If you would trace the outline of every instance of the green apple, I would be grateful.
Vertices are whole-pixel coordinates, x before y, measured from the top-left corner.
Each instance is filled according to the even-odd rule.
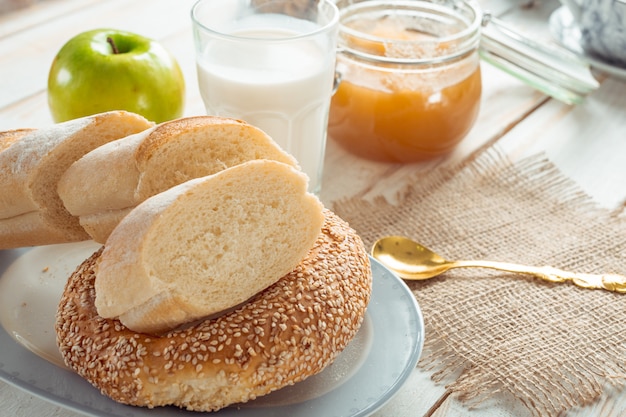
[[[140,114],[157,123],[181,117],[184,109],[185,87],[184,78],[178,64],[173,56],[157,42],[139,35],[119,30],[109,29],[97,29],[82,33],[72,38],[62,47],[52,62],[48,79],[48,103],[54,122],[60,122],[80,117],[112,110],[125,110]]]

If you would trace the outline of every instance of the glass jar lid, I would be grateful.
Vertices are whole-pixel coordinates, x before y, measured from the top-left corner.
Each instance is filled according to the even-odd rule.
[[[492,16],[488,13],[484,13],[480,50],[482,59],[523,81],[533,87],[552,97],[568,104],[578,104],[590,93],[599,87],[599,83],[592,75],[588,64],[573,53],[563,48],[539,43],[513,30],[500,20]]]

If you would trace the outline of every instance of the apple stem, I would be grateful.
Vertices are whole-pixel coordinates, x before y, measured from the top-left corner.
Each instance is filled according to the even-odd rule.
[[[114,55],[115,54],[119,54],[119,51],[114,41],[111,37],[107,37],[107,41],[111,46]]]

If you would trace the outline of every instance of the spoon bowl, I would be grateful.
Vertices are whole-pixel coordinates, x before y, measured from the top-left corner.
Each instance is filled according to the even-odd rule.
[[[372,256],[403,279],[408,280],[425,280],[439,275],[453,268],[466,267],[486,268],[522,274],[532,275],[542,280],[557,283],[570,282],[582,288],[593,289],[602,289],[626,294],[626,276],[615,274],[591,274],[573,273],[548,266],[538,267],[521,265],[501,262],[471,260],[450,261],[417,242],[402,236],[389,236],[379,239],[373,246],[371,252]]]
[[[422,280],[431,278],[440,274],[450,269],[451,263],[436,253],[424,246],[407,238],[400,236],[390,236],[378,240],[374,245],[372,249],[372,256],[378,260],[384,265],[395,272],[402,278],[408,280]]]

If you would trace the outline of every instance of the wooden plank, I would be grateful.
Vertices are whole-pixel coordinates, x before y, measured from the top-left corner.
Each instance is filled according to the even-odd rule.
[[[408,417],[425,416],[431,408],[445,392],[445,387],[435,385],[430,378],[429,373],[417,370],[412,373],[403,386],[396,395],[393,400],[388,403],[377,412],[372,415],[372,417]]]
[[[165,0],[155,0],[151,2],[112,0],[104,2],[98,2],[89,8],[75,10],[71,13],[52,20],[46,21],[31,30],[16,33],[0,39],[0,109],[20,100],[46,90],[48,71],[54,57],[65,42],[75,35],[83,31],[103,27],[111,27],[134,32],[154,39],[163,40],[190,27],[189,11],[194,0],[180,0],[176,2]],[[175,56],[179,56],[178,51],[171,51]],[[186,41],[190,44],[194,41],[190,38]]]
[[[606,208],[614,209],[621,207],[626,198],[626,153],[622,152],[626,138],[626,83],[612,79],[607,79],[598,91],[593,94],[582,104],[575,107],[566,106],[556,102],[550,102],[541,111],[531,115],[505,137],[499,144],[512,159],[517,159],[542,151],[568,176],[578,183],[584,191]]]
[[[64,15],[73,13],[79,9],[90,7],[99,0],[47,0],[37,2],[29,6],[10,13],[0,14],[0,39],[17,33],[22,31],[31,29],[48,21],[56,19]]]

